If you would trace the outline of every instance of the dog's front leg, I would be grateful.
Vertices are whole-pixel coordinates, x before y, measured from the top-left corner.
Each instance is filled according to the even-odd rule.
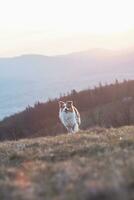
[[[75,133],[79,131],[79,127],[77,123],[76,123],[73,128],[73,133]]]
[[[69,135],[73,134],[74,132],[72,128],[67,128],[68,134]]]

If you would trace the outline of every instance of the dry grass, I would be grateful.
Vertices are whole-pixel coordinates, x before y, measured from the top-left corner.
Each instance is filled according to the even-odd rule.
[[[62,135],[54,137],[39,138],[33,139],[27,139],[14,142],[8,142],[0,143],[0,200],[69,200],[106,200],[104,199],[113,200],[119,199],[124,200],[130,200],[134,199],[134,127],[123,127],[119,129],[100,129],[98,128],[94,129],[74,135]]]

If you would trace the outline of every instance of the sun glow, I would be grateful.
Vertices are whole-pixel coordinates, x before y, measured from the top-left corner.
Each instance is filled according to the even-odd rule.
[[[22,49],[24,52],[31,51],[31,53],[34,48],[33,41],[36,47],[44,44],[44,52],[51,52],[49,48],[50,44],[57,40],[60,42],[68,37],[74,37],[80,35],[88,34],[93,35],[107,36],[121,33],[134,28],[134,14],[133,10],[134,6],[134,0],[11,0],[0,0],[0,43],[1,41],[0,54],[3,55],[10,54],[9,51],[14,51],[14,44],[16,47],[16,51]],[[52,53],[57,53],[56,50]]]

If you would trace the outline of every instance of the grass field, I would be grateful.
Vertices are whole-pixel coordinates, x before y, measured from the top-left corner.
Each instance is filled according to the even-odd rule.
[[[130,126],[131,127],[124,127],[117,129],[112,129],[96,128],[74,135],[62,135],[54,137],[50,137],[30,139],[26,139],[18,141],[0,143],[0,200],[77,200],[106,200],[104,199],[113,200],[134,200],[134,127]]]

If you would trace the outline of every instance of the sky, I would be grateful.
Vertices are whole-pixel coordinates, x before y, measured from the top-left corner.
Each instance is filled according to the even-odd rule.
[[[94,48],[123,49],[126,48],[134,48],[134,0],[0,0],[0,57],[6,57],[24,54],[36,54],[51,55],[64,54],[75,51],[81,51]]]

